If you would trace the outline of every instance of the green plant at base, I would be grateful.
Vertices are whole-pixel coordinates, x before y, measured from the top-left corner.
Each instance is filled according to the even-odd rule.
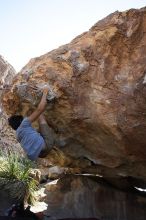
[[[34,167],[34,163],[29,160],[26,158],[22,158],[18,155],[13,153],[8,153],[0,152],[0,188],[3,187],[3,189],[8,190],[10,194],[11,197],[16,199],[18,201],[26,201],[26,199],[29,204],[32,204],[35,200],[34,193],[37,189],[37,181],[33,179],[30,175],[30,169]]]

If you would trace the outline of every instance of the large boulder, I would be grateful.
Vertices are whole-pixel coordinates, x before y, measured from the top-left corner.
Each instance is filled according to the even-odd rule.
[[[39,57],[30,60],[29,62],[14,79],[10,87],[5,89],[2,101],[4,110],[10,115],[16,113],[29,114],[39,102],[41,97],[41,90],[46,83],[49,86],[48,103],[45,114],[50,125],[54,127],[60,141],[58,145],[59,151],[54,151],[50,164],[60,165],[66,167],[79,167],[83,168],[90,167],[96,168],[99,165],[109,168],[114,168],[118,174],[118,168],[122,169],[121,175],[128,175],[145,177],[146,159],[146,69],[146,7],[139,10],[133,9],[123,12],[116,12],[108,16],[94,25],[89,31],[77,37],[70,43]]]
[[[58,182],[54,181],[46,184],[46,191],[45,189],[46,196],[45,201],[48,205],[48,209],[45,211],[45,215],[50,216],[50,219],[77,218],[95,218],[105,220],[109,219],[116,220],[135,220],[139,219],[141,220],[145,220],[146,212],[145,208],[146,204],[146,200],[145,197],[136,195],[136,193],[128,192],[115,189],[102,180],[97,182],[96,179],[89,178],[84,176],[66,176],[66,177],[58,180]]]

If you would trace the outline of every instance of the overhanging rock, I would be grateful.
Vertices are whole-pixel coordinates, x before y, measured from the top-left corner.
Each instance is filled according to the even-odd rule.
[[[39,57],[30,60],[30,61],[14,79],[12,85],[6,89],[3,95],[3,107],[8,114],[20,113],[25,114],[29,114],[29,108],[33,109],[33,105],[37,105],[41,96],[41,88],[46,84],[50,86],[50,91],[48,97],[49,102],[46,111],[46,116],[50,124],[54,127],[61,142],[60,148],[68,158],[70,155],[72,161],[65,165],[74,167],[74,158],[79,162],[77,166],[79,167],[83,158],[84,163],[91,161],[92,164],[87,163],[84,167],[95,165],[102,165],[111,168],[124,167],[122,175],[135,175],[145,176],[146,152],[146,140],[145,136],[146,132],[146,7],[139,10],[134,9],[123,12],[116,12],[110,15],[93,26],[88,32],[84,33],[76,38],[70,43]]]
[[[46,188],[45,192],[47,195],[45,201],[48,205],[48,209],[45,211],[45,215],[50,216],[50,218],[62,219],[69,218],[75,219],[78,218],[86,219],[87,218],[95,218],[101,220],[101,219],[106,220],[111,220],[109,219],[115,220],[119,219],[120,220],[135,220],[139,219],[141,220],[145,220],[146,210],[145,212],[146,198],[129,192],[129,193],[115,189],[110,186],[104,182],[98,183],[96,181],[86,177],[76,176],[66,176],[66,177],[58,180],[57,185],[52,182],[46,184]]]

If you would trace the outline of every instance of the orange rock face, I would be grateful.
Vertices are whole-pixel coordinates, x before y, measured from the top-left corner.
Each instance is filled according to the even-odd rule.
[[[74,158],[84,158],[90,161],[95,165],[103,165],[107,167],[114,168],[120,166],[130,166],[132,163],[137,173],[137,168],[140,164],[145,167],[146,155],[146,51],[146,8],[138,10],[133,9],[125,12],[116,12],[110,15],[93,26],[88,32],[84,33],[76,38],[70,43],[48,53],[42,56],[31,60],[14,79],[12,85],[3,93],[3,107],[8,114],[18,113],[27,114],[29,109],[37,105],[40,99],[42,87],[46,84],[50,86],[50,91],[48,97],[49,102],[46,111],[46,115],[49,122],[56,129],[58,136],[64,144],[62,148],[66,155],[70,155]],[[130,175],[134,175],[134,170]]]

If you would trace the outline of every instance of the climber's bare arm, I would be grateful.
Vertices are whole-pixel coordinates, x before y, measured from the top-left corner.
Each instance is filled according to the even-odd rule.
[[[48,89],[49,91],[48,87],[45,87],[43,91],[43,94],[40,102],[37,108],[28,118],[31,123],[35,121],[37,119],[38,119],[39,116],[44,112],[47,102],[46,97],[47,99]]]

